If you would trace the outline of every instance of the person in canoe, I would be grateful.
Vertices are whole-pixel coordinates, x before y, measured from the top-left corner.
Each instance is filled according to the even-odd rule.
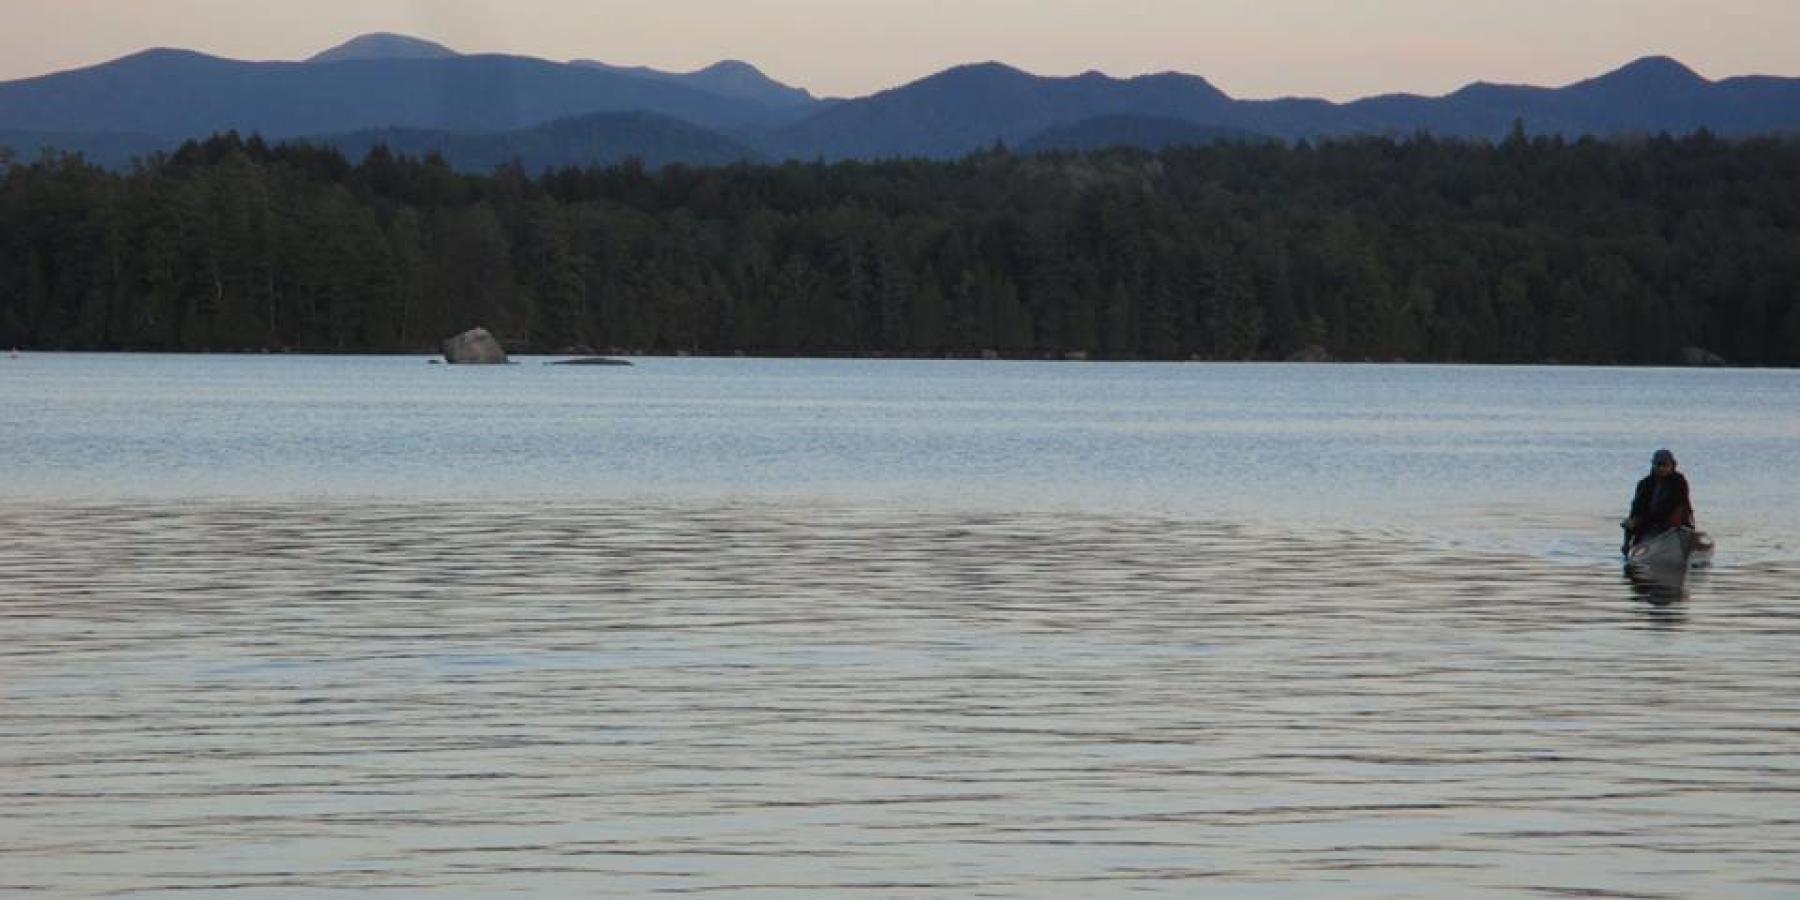
[[[1634,544],[1676,527],[1694,528],[1694,516],[1688,483],[1684,475],[1677,471],[1677,460],[1669,449],[1658,449],[1653,455],[1651,472],[1638,482],[1627,518],[1621,523],[1626,537],[1621,551],[1628,554]]]

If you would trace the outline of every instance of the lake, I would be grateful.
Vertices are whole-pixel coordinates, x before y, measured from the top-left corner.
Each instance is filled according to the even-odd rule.
[[[603,895],[813,896],[1786,897],[1800,896],[1800,546],[1800,371],[652,358],[628,368],[432,366],[421,358],[26,354],[0,365],[0,890],[48,896]],[[1617,520],[1656,446],[1675,449],[1719,550],[1714,566],[1678,584],[1627,579],[1617,563]]]

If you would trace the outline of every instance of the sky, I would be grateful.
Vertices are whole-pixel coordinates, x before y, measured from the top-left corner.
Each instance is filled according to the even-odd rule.
[[[582,58],[686,72],[726,58],[749,61],[776,79],[823,96],[863,96],[969,62],[997,61],[1053,77],[1097,70],[1119,77],[1173,70],[1200,75],[1231,95],[1242,99],[1302,96],[1344,100],[1395,91],[1439,96],[1475,80],[1559,86],[1603,73],[1644,55],[1672,55],[1710,79],[1753,74],[1800,76],[1800,0],[906,0],[188,0],[0,0],[0,81],[97,64],[149,47],[178,47],[237,59],[298,60],[366,32],[396,32],[429,39],[466,53],[502,52],[560,60]]]

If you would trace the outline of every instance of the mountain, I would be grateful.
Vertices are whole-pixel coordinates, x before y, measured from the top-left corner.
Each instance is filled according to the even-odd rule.
[[[806,107],[818,102],[808,91],[783,84],[770,78],[751,64],[729,59],[691,73],[671,73],[645,67],[619,67],[593,60],[572,60],[571,66],[593,68],[653,80],[681,84],[721,96],[743,99],[773,107]]]
[[[1441,97],[1395,94],[1337,103],[1317,99],[1235,100],[1198,76],[1171,72],[1120,79],[1093,72],[1071,77],[1042,77],[994,62],[960,66],[863,98],[823,101],[775,81],[747,63],[727,61],[690,73],[498,55],[462,55],[438,44],[398,35],[365,35],[299,63],[242,62],[177,50],[150,50],[103,65],[0,84],[0,133],[27,156],[46,143],[117,164],[152,147],[232,129],[278,139],[323,135],[354,148],[375,132],[407,147],[429,144],[477,169],[494,159],[607,160],[626,154],[663,162],[746,158],[805,159],[954,158],[999,144],[1027,150],[1122,145],[1151,148],[1220,138],[1297,140],[1353,135],[1409,136],[1420,133],[1479,140],[1501,139],[1520,121],[1530,134],[1597,135],[1688,133],[1704,128],[1726,137],[1800,132],[1800,79],[1757,76],[1712,81],[1668,57],[1646,57],[1602,75],[1557,88],[1478,82]],[[692,130],[678,131],[665,120],[684,122]]]
[[[176,50],[151,50],[95,67],[0,84],[0,128],[31,131],[138,133],[180,139],[231,129],[276,138],[387,127],[474,131],[518,130],[561,118],[600,112],[652,111],[720,131],[765,128],[791,120],[799,113],[679,84],[522,57],[477,55],[422,59],[345,59],[327,64],[242,62]]]
[[[1215,121],[1226,113],[1233,101],[1199,77],[1170,73],[1119,81],[1095,72],[1068,78],[1044,78],[992,62],[955,68],[896,89],[829,107],[801,122],[770,134],[763,143],[777,155],[805,158],[956,157],[997,143],[1018,146],[1048,128],[1102,115],[1149,115],[1193,121]]]
[[[1560,88],[1475,84],[1443,97],[1394,94],[1339,104],[1316,99],[1234,100],[1195,76],[1171,73],[1118,80],[1093,72],[1072,78],[1042,78],[996,63],[958,67],[898,88],[824,108],[806,120],[768,134],[763,143],[773,155],[803,158],[957,157],[1001,142],[1014,147],[1126,145],[1160,147],[1175,139],[1174,121],[1236,135],[1264,135],[1291,140],[1362,134],[1406,137],[1422,132],[1455,138],[1500,139],[1521,119],[1529,132],[1570,136],[1692,132],[1704,127],[1727,137],[1800,131],[1800,79],[1757,77],[1711,82],[1671,58],[1649,56],[1604,75]],[[1207,129],[1192,136],[1210,140],[1216,133]]]
[[[1716,83],[1710,92],[1713,102],[1721,109],[1730,111],[1737,128],[1727,134],[1772,133],[1800,134],[1800,124],[1796,123],[1793,111],[1800,108],[1800,79],[1753,76],[1727,79]]]
[[[1471,137],[1497,137],[1509,130],[1515,120],[1521,120],[1529,132],[1575,136],[1631,133],[1690,132],[1702,127],[1733,134],[1751,133],[1762,129],[1748,128],[1715,103],[1714,85],[1674,59],[1648,56],[1606,74],[1556,89],[1477,82],[1442,98],[1408,98],[1415,115],[1398,117],[1390,109],[1387,120],[1403,126]],[[1350,105],[1371,109],[1369,100]]]
[[[441,59],[459,56],[456,52],[440,44],[408,36],[386,33],[374,33],[360,36],[338,46],[317,54],[307,60],[310,64],[356,60]]]
[[[1653,56],[1642,58],[1604,75],[1572,84],[1558,92],[1571,100],[1597,106],[1637,105],[1648,99],[1664,99],[1677,98],[1702,91],[1713,84],[1684,65],[1670,57]]]
[[[464,133],[411,129],[379,129],[309,138],[310,143],[335,147],[353,162],[362,160],[375,145],[384,145],[397,154],[420,157],[436,152],[458,171],[485,173],[516,160],[532,175],[547,169],[612,165],[634,157],[653,169],[673,163],[719,166],[758,159],[757,151],[727,137],[666,116],[643,112],[597,114],[560,120],[523,130],[491,133]]]

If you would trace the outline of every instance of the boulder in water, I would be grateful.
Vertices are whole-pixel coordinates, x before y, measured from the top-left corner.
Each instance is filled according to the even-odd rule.
[[[1680,360],[1683,365],[1695,367],[1721,367],[1729,364],[1725,358],[1707,349],[1695,346],[1688,346],[1680,349]]]
[[[495,337],[485,328],[477,327],[443,341],[442,347],[446,362],[454,364],[504,364],[508,362],[507,356]]]

